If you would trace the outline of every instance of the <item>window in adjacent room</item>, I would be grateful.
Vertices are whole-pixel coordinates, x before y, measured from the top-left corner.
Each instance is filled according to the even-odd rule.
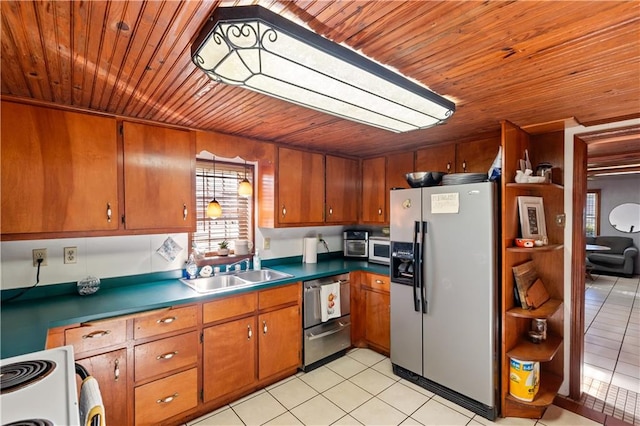
[[[599,235],[599,227],[600,205],[600,189],[595,189],[593,190],[588,190],[587,192],[585,214],[585,219],[586,237],[594,237]]]
[[[250,164],[239,164],[219,161],[215,161],[215,176],[214,174],[214,161],[197,159],[196,164],[196,231],[192,235],[192,241],[201,253],[207,256],[216,256],[221,242],[228,241],[230,250],[234,250],[234,241],[239,240],[253,241],[253,225],[254,221],[253,196],[245,197],[238,195],[238,187],[240,182],[245,176],[245,166],[247,179],[253,184],[254,180],[254,166]],[[222,207],[222,216],[216,219],[206,217],[207,204],[215,198]],[[215,180],[215,195],[214,192],[214,178]]]

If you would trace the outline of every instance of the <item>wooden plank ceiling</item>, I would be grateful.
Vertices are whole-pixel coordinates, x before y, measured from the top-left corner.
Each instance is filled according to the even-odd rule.
[[[480,134],[498,133],[500,120],[507,119],[523,127],[573,117],[584,125],[640,116],[640,1],[547,2],[539,1],[284,1],[10,1],[2,0],[1,93],[7,97],[26,98],[84,109],[266,140],[317,151],[360,157],[367,157],[402,150],[413,150],[433,144],[472,140]],[[191,44],[216,7],[256,3],[304,24],[328,38],[343,43],[423,84],[456,103],[458,112],[444,125],[411,133],[397,134],[343,120],[236,87],[213,82],[190,62]]]

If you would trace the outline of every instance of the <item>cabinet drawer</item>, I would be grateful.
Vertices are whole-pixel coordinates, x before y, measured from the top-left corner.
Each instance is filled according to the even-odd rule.
[[[216,300],[203,304],[203,323],[209,323],[239,316],[255,312],[257,304],[257,292],[253,292],[247,294]]]
[[[373,274],[366,274],[366,280],[365,282],[368,287],[375,289],[386,291],[390,291],[390,281],[388,276]]]
[[[139,381],[177,369],[191,365],[195,365],[197,361],[198,337],[198,333],[195,331],[188,333],[136,346],[134,351],[135,355],[135,380]]]
[[[197,326],[197,305],[183,307],[166,309],[152,313],[139,316],[134,319],[134,338],[139,339],[190,328]]]
[[[119,319],[111,320],[97,321],[83,324],[79,327],[65,330],[65,344],[73,346],[75,354],[108,347],[114,345],[121,344],[126,341],[126,320]]]
[[[259,301],[258,305],[260,310],[267,309],[275,306],[293,303],[298,303],[301,299],[301,287],[300,283],[296,283],[267,290],[260,291],[259,296]]]
[[[196,407],[198,403],[197,392],[197,369],[193,368],[184,372],[173,375],[135,388],[135,425],[154,425],[159,424],[169,418]]]

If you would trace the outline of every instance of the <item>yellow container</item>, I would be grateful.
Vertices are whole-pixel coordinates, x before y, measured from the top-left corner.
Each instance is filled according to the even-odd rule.
[[[509,391],[512,396],[520,400],[531,402],[535,397],[539,388],[539,362],[528,361],[524,361],[512,358],[510,360],[510,372]]]

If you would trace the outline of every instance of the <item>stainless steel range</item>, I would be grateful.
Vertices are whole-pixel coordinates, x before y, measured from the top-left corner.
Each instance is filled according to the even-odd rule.
[[[351,344],[350,297],[350,291],[349,274],[341,274],[303,282],[304,338],[303,342],[304,350],[304,365],[303,370],[308,371],[320,366],[329,361],[343,355]]]
[[[14,424],[27,425],[75,425],[80,424],[75,371],[75,364],[72,346],[66,346],[0,360],[0,406],[2,425],[6,426]]]

